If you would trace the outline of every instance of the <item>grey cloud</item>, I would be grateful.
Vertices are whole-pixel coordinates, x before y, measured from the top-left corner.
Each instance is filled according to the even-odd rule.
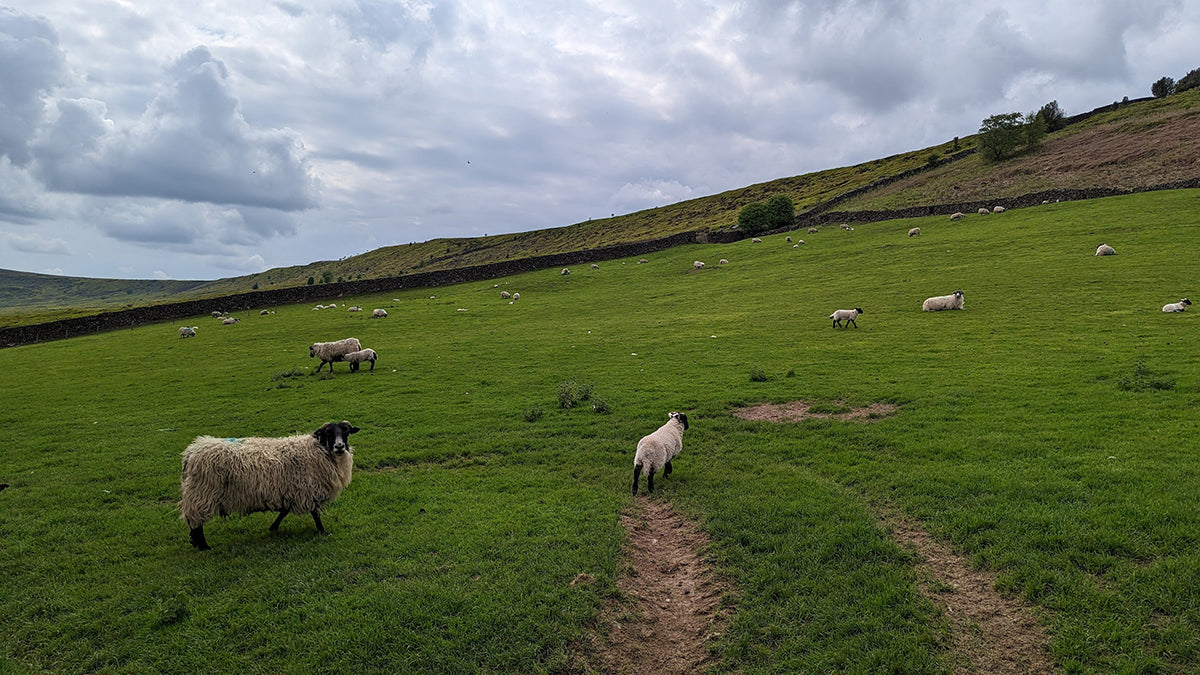
[[[28,253],[58,255],[70,255],[71,252],[66,242],[60,238],[47,239],[36,234],[18,234],[0,231],[0,241],[4,241],[13,249],[22,253]]]
[[[0,6],[0,156],[7,156],[17,165],[26,165],[30,159],[28,144],[41,121],[45,107],[44,100],[47,91],[58,85],[65,78],[65,58],[58,44],[58,37],[52,25],[44,19],[30,17]]]

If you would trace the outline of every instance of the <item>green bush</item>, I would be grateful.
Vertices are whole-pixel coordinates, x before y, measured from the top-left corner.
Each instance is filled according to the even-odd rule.
[[[1176,84],[1173,78],[1165,76],[1152,84],[1151,89],[1152,95],[1157,98],[1161,98],[1172,95],[1175,92]]]
[[[1174,93],[1180,93],[1200,86],[1200,69],[1193,69],[1177,82],[1175,85]]]
[[[777,195],[765,202],[755,202],[747,205],[740,210],[738,216],[738,225],[740,230],[753,235],[761,232],[788,227],[794,223],[795,215],[795,208],[791,198],[785,195]]]
[[[1038,111],[1034,117],[1042,123],[1045,132],[1052,132],[1064,128],[1066,125],[1065,114],[1059,106],[1056,100],[1046,104]]]
[[[1021,150],[1028,150],[1037,147],[1045,133],[1046,127],[1035,112],[1025,117],[1019,112],[993,115],[984,120],[979,131],[979,148],[984,159],[990,161],[999,161],[1015,155]]]

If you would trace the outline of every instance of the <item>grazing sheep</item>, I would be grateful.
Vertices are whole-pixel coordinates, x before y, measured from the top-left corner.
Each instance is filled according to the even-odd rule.
[[[992,210],[993,213],[1002,213],[1006,210],[1003,206],[996,205]]]
[[[704,263],[701,261],[696,260],[698,261],[694,261],[693,266],[696,269],[700,269],[704,267]]]
[[[520,299],[520,295],[519,292],[515,292],[512,294],[512,298],[514,301]]]
[[[600,269],[599,265],[597,264],[591,264],[591,269],[596,270]]]
[[[372,314],[372,318],[386,318],[388,315],[385,309],[378,308],[373,310]]]
[[[855,229],[846,223],[844,223],[839,226],[845,231],[852,231]]]
[[[729,264],[729,261],[726,259],[720,259],[718,263],[722,265]]]
[[[351,306],[346,310],[349,312],[359,312],[363,311],[363,310],[361,306]]]
[[[792,238],[789,236],[788,235],[785,239],[786,243],[790,243],[792,242]]]
[[[366,348],[361,350],[345,354],[343,358],[348,364],[351,372],[358,372],[361,362],[369,361],[371,365],[370,369],[373,373],[374,366],[377,359],[377,353],[372,349]]]
[[[641,259],[640,259],[637,264],[644,264],[649,262],[648,259],[643,259],[645,258]]]
[[[222,320],[222,325],[232,325],[238,323],[240,323],[240,319],[232,317],[227,317]]]
[[[339,306],[338,305],[334,303],[330,303],[332,304],[326,305],[326,309],[332,308],[336,308]]]
[[[1102,256],[1115,255],[1116,251],[1111,247],[1106,244],[1102,244],[1097,247],[1094,256]]]
[[[679,412],[670,412],[668,421],[652,433],[644,437],[638,442],[634,460],[633,495],[637,495],[639,478],[644,469],[647,473],[647,491],[653,493],[653,478],[656,471],[661,468],[664,480],[672,471],[671,460],[681,452],[683,432],[689,428],[686,414]]]
[[[810,234],[814,234],[818,233],[818,228],[814,227],[810,227],[807,232]]]
[[[916,236],[920,236],[921,232],[919,227],[913,227],[908,232],[908,236],[911,237]]]
[[[351,482],[353,458],[348,436],[360,430],[347,421],[325,424],[313,433],[280,438],[255,437],[223,439],[199,435],[182,453],[180,517],[190,526],[190,543],[199,550],[210,550],[203,531],[203,525],[217,515],[278,511],[279,515],[269,529],[276,532],[284,517],[293,511],[312,514],[318,532],[325,534],[319,511]]]
[[[329,370],[332,374],[332,364],[343,360],[345,355],[352,352],[359,351],[363,348],[358,339],[352,337],[333,342],[323,342],[310,345],[310,358],[321,358],[321,363],[315,372],[320,372],[321,368],[328,362]]]
[[[922,311],[962,310],[964,305],[964,296],[963,291],[959,290],[950,295],[930,297],[925,300],[922,307]]]
[[[978,209],[978,214],[981,215],[989,215],[991,212],[986,208],[982,207]]]
[[[324,310],[326,306],[319,304],[312,308],[313,311]]]
[[[259,315],[261,316],[265,316],[270,314],[269,310],[265,309],[264,309],[260,311]]]
[[[950,216],[950,220],[954,221],[963,219],[965,218],[965,214],[961,212],[956,212]]]
[[[833,320],[833,327],[842,327],[842,320],[846,321],[846,328],[852,323],[857,329],[856,318],[865,312],[860,308],[856,308],[848,310],[843,309],[837,310],[828,317]]]
[[[179,328],[180,338],[195,337],[198,326],[183,326]]]
[[[500,295],[501,299],[507,299],[511,298],[511,293],[507,291],[502,291]]]
[[[806,243],[804,239],[798,239],[796,245],[795,244],[793,248],[795,248]]]
[[[561,272],[561,275],[568,275],[571,273],[570,272],[569,268],[563,268]]]
[[[762,239],[756,237],[752,239],[752,243],[762,243]]]
[[[1162,307],[1162,312],[1185,312],[1185,307],[1193,304],[1187,298],[1183,298],[1180,302],[1168,304]]]

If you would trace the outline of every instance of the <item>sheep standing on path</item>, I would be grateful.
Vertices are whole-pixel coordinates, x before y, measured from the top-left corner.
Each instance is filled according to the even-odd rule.
[[[857,329],[856,318],[865,312],[860,308],[857,307],[849,310],[843,309],[837,310],[828,317],[833,320],[833,327],[842,327],[842,320],[846,321],[846,328],[852,323]]]
[[[683,432],[689,427],[686,414],[679,412],[668,412],[668,421],[654,432],[644,437],[638,442],[635,455],[632,491],[635,497],[638,491],[639,478],[644,469],[647,473],[647,488],[649,493],[653,493],[653,474],[661,467],[664,480],[672,471],[671,460],[681,452]]]
[[[322,507],[337,496],[352,480],[353,453],[347,438],[360,430],[347,421],[324,425],[312,433],[279,438],[254,437],[221,439],[208,436],[197,437],[182,453],[180,518],[189,524],[191,544],[199,550],[210,549],[203,532],[203,525],[217,515],[278,511],[279,515],[269,529],[276,532],[282,520],[292,511],[311,513],[318,532],[326,534],[319,514]]]
[[[1162,307],[1162,312],[1171,312],[1176,313],[1185,311],[1185,307],[1191,305],[1191,301],[1184,297],[1180,302],[1168,304]]]
[[[353,337],[333,342],[313,343],[310,347],[310,358],[321,358],[321,363],[315,372],[319,373],[324,364],[329,363],[329,370],[332,374],[332,363],[343,361],[345,355],[352,352],[360,351],[362,347],[358,339]]]
[[[950,295],[930,297],[925,300],[922,307],[922,311],[962,310],[964,305],[964,296],[963,291],[959,290]]]

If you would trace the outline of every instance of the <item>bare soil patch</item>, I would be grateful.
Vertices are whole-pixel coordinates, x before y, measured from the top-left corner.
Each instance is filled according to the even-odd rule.
[[[838,404],[834,407],[848,409],[841,412],[825,412],[819,409],[813,409],[815,404],[800,400],[782,404],[763,404],[751,407],[734,409],[733,414],[741,419],[755,421],[767,421],[779,423],[801,421],[807,419],[816,419],[831,418],[844,421],[853,420],[871,420],[888,416],[898,410],[898,406],[892,404],[878,403],[869,406],[856,408]]]
[[[621,520],[629,535],[628,554],[632,569],[616,582],[627,601],[612,603],[602,614],[598,628],[583,647],[586,668],[605,673],[694,673],[710,665],[711,656],[707,648],[708,640],[719,635],[723,625],[723,618],[718,611],[721,595],[726,589],[703,558],[710,541],[703,531],[676,513],[669,503],[656,503],[648,498],[639,499],[636,512],[623,514]]]
[[[995,575],[987,571],[971,569],[964,559],[898,513],[889,512],[882,515],[882,524],[903,545],[916,551],[922,560],[918,565],[920,592],[942,607],[951,627],[953,667],[955,673],[1024,674],[1054,673],[1046,631],[1035,619],[1029,606],[1016,600],[1003,597],[995,589]]]

